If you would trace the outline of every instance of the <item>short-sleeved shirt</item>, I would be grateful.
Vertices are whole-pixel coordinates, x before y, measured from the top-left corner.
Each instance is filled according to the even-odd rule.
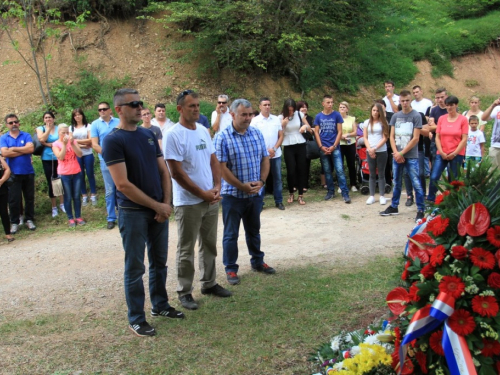
[[[383,136],[383,124],[379,121],[375,122],[372,127],[370,124],[370,120],[366,120],[363,125],[363,130],[366,129],[368,134],[368,139],[369,143],[372,148],[376,147],[378,143],[382,140]],[[387,143],[384,143],[381,147],[376,150],[376,152],[387,152]]]
[[[326,116],[323,112],[318,113],[315,118],[314,123],[314,127],[319,126],[319,134],[321,141],[321,145],[325,147],[330,147],[334,144],[338,134],[338,129],[337,125],[344,122],[344,121],[340,113],[336,111],[334,111]]]
[[[483,111],[479,111],[479,112],[476,116],[478,117],[479,121],[478,120],[479,127],[483,126],[487,124],[487,121],[485,121],[481,120],[483,113]],[[467,110],[462,113],[469,121],[471,114],[468,113],[471,112]],[[470,131],[470,126],[469,129]]]
[[[90,130],[90,126],[88,125],[84,125],[83,127],[77,128],[73,126],[70,127],[70,131],[73,135],[74,139],[80,140],[87,139],[88,139],[88,131]],[[82,157],[85,156],[92,154],[92,149],[91,147],[87,148],[84,148],[80,147],[82,152]]]
[[[478,157],[482,157],[481,150],[481,144],[485,143],[485,140],[484,133],[478,129],[475,131],[469,130],[466,151],[466,156]]]
[[[284,147],[288,146],[305,143],[306,141],[302,133],[300,133],[300,129],[303,125],[302,118],[303,120],[303,115],[299,111],[295,111],[293,116],[291,120],[290,119],[283,131],[284,136],[282,144]],[[283,119],[283,115],[280,114],[278,117],[280,124],[282,123]]]
[[[103,149],[103,141],[105,138],[120,122],[118,118],[111,117],[109,123],[106,123],[103,119],[99,118],[92,122],[91,127],[91,138],[98,138],[98,143]],[[99,160],[104,160],[102,154],[98,154]]]
[[[215,142],[216,155],[219,162],[224,162],[228,168],[238,180],[244,183],[255,181],[261,180],[261,162],[263,158],[269,156],[262,133],[257,129],[250,126],[244,134],[240,134],[234,130],[232,125],[221,132],[218,136],[214,138]],[[250,195],[238,189],[222,179],[221,195],[231,195],[237,198],[246,198],[257,195]]]
[[[281,122],[277,116],[270,114],[267,118],[260,114],[253,118],[250,125],[260,130],[263,135],[266,144],[266,148],[269,149],[274,148],[277,142],[279,137],[279,133],[282,129]],[[281,157],[282,154],[281,147],[276,150],[274,159],[275,158]]]
[[[198,123],[199,123],[205,127],[205,128],[209,129],[210,127],[210,125],[207,117],[200,113]]]
[[[459,114],[457,119],[453,122],[448,122],[448,116],[442,116],[439,118],[436,133],[441,135],[440,136],[441,147],[444,153],[449,154],[454,152],[458,146],[462,139],[463,133],[468,135],[469,129],[468,122],[465,116]],[[465,155],[465,147],[459,153],[459,155]]]
[[[389,98],[386,95],[383,99],[386,105],[386,113],[392,113],[394,112],[391,105]],[[394,93],[392,99],[395,104],[397,107],[400,103],[400,99],[399,95],[395,94]]]
[[[165,137],[167,131],[175,125],[175,123],[169,119],[167,117],[162,127],[156,118],[153,118],[151,121],[151,125],[156,126],[161,130],[163,137]]]
[[[104,139],[103,152],[103,158],[107,166],[121,163],[125,163],[128,180],[142,191],[142,192],[156,201],[163,202],[163,192],[158,164],[158,157],[163,157],[160,147],[152,132],[139,126],[135,131],[128,131],[118,128],[113,129]],[[149,209],[134,202],[124,195],[121,191],[117,190],[117,200],[119,208],[128,209],[142,209],[146,210]]]
[[[493,127],[492,134],[491,143],[491,147],[498,148],[500,148],[500,106],[496,106],[492,111],[490,117],[495,120]]]
[[[58,160],[57,173],[60,175],[72,175],[80,173],[81,169],[77,159],[76,153],[74,151],[72,147],[67,146],[65,156],[63,160]],[[63,145],[62,141],[56,140],[58,141],[53,142],[53,146],[58,147],[56,148],[62,149]],[[76,140],[74,140],[72,144],[76,144]]]
[[[43,151],[41,157],[42,160],[52,161],[53,160],[57,160],[57,159],[53,152],[51,147],[44,146]],[[58,127],[57,124],[54,128],[54,132],[49,134],[48,139],[47,137],[46,143],[53,143],[59,139],[58,131]],[[44,133],[46,129],[45,130],[45,126],[36,127],[38,131],[39,130],[43,132]]]
[[[413,138],[414,134],[414,129],[422,129],[422,121],[421,114],[414,110],[413,110],[406,114],[402,110],[396,113],[391,117],[390,126],[395,126],[395,142],[397,151],[402,151]],[[411,150],[404,155],[405,159],[418,158],[418,141]]]
[[[178,123],[168,131],[163,144],[164,156],[166,160],[174,160],[180,162],[182,169],[194,183],[202,190],[208,190],[213,188],[213,177],[211,165],[211,155],[216,152],[209,133],[203,125],[196,123],[196,129],[189,129]],[[202,202],[203,200],[182,187],[176,180],[172,178],[173,198],[173,202],[175,206],[193,205]]]
[[[228,109],[225,113],[221,113],[219,124],[219,130],[215,133],[219,133],[221,132],[228,127],[232,126],[232,117]],[[216,121],[217,116],[217,112],[213,110],[211,117],[211,123],[213,127],[215,121]]]
[[[12,172],[12,173],[21,175],[30,174],[35,174],[34,169],[32,165],[31,158],[31,154],[25,154],[15,157],[10,157],[6,158],[6,160]],[[5,147],[9,148],[12,147],[23,147],[29,143],[33,143],[32,138],[30,134],[19,130],[19,134],[17,138],[12,137],[9,132],[0,137],[0,148]]]
[[[157,126],[153,125],[148,128],[142,125],[141,127],[148,130],[152,131],[158,141],[159,141],[163,139],[163,135],[161,129]]]
[[[414,100],[411,103],[412,110],[413,109],[425,115],[429,115],[431,109],[433,104],[431,100],[426,98],[421,99],[420,101]]]
[[[434,120],[435,125],[439,124],[438,123],[439,118],[444,115],[447,115],[448,113],[446,108],[442,108],[438,106],[434,106],[436,107],[431,108],[430,115],[429,113],[429,118],[433,118]],[[432,137],[431,142],[431,143],[435,143],[435,137]],[[432,133],[435,134],[435,132]]]

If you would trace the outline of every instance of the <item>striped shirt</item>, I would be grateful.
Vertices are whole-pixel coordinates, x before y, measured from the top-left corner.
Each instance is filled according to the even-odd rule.
[[[234,175],[237,179],[243,183],[261,180],[261,162],[263,158],[269,156],[262,133],[257,129],[250,126],[244,134],[240,134],[234,130],[233,126],[228,126],[214,138],[217,159],[221,162],[225,162],[227,167]],[[248,198],[250,195],[238,189],[222,179],[221,195],[231,195],[237,198]]]

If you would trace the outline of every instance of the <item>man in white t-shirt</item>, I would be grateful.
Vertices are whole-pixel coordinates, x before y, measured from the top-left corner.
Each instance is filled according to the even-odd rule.
[[[277,116],[271,114],[271,100],[267,97],[262,97],[259,101],[260,114],[252,119],[250,125],[260,130],[263,135],[267,150],[268,150],[270,159],[270,175],[272,176],[273,186],[273,193],[275,201],[275,206],[281,210],[285,210],[284,204],[283,206],[281,168],[281,157],[282,153],[281,149],[281,145],[283,141],[283,132],[281,123]],[[265,186],[260,193],[264,199],[265,191]]]
[[[227,95],[219,95],[218,98],[216,109],[212,112],[211,121],[212,130],[215,135],[219,133],[232,124],[232,117],[228,109],[229,104],[229,100]]]
[[[392,114],[398,112],[399,98],[398,94],[394,94],[395,86],[394,82],[390,80],[384,82],[385,92],[386,90],[386,95],[383,99],[386,105],[386,112]]]
[[[163,136],[164,139],[166,134],[166,133],[174,124],[171,120],[166,117],[166,109],[164,104],[162,103],[157,103],[154,110],[155,114],[155,118],[151,120],[151,125],[156,126],[160,128]]]
[[[500,168],[500,96],[485,110],[480,120],[487,121],[490,119],[494,119],[494,123],[492,133],[491,143],[489,151],[489,157],[493,165],[491,166]]]
[[[198,95],[190,90],[185,90],[177,98],[177,110],[180,114],[179,122],[168,131],[164,141],[164,156],[170,170],[172,179],[174,211],[178,229],[177,264],[178,283],[177,290],[182,307],[192,310],[196,310],[198,305],[192,296],[194,273],[194,252],[195,242],[199,241],[199,258],[201,293],[214,295],[220,297],[230,297],[232,293],[216,283],[216,265],[215,261],[217,253],[216,243],[221,182],[221,167],[215,155],[215,150],[207,129],[197,122],[199,118],[199,102]]]

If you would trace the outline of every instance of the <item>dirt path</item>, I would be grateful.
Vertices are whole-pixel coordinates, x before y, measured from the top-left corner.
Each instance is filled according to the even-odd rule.
[[[53,314],[80,311],[95,314],[102,310],[108,310],[117,303],[124,303],[123,286],[123,253],[119,231],[115,229],[83,233],[64,233],[18,241],[11,245],[0,246],[0,257],[2,261],[0,280],[0,320],[10,317],[29,318],[42,314]],[[328,202],[309,203],[305,206],[287,205],[286,211],[280,211],[273,207],[264,209],[262,216],[262,243],[266,256],[265,260],[279,271],[289,267],[327,262],[334,267],[339,263],[352,262],[364,262],[369,256],[398,254],[403,248],[406,236],[414,225],[415,207],[400,206],[400,216],[380,217],[377,213],[384,207],[377,204],[370,206],[365,205],[366,196],[356,195],[351,205],[346,205],[338,198]],[[176,223],[170,223],[168,291],[174,304],[178,304],[175,297],[175,252],[177,241]],[[239,263],[242,280],[250,270],[249,259],[241,229]],[[218,236],[219,254],[217,262],[219,283],[226,285],[222,263],[222,220],[220,215]],[[199,296],[199,283],[195,281],[194,297]]]

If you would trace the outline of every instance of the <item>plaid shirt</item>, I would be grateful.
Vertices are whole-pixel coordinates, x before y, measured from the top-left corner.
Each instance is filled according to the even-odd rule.
[[[217,135],[215,139],[216,156],[220,162],[225,162],[227,167],[234,175],[237,179],[243,183],[261,180],[261,164],[262,158],[269,156],[262,133],[251,125],[243,135],[235,131],[233,126],[229,126]],[[251,196],[231,185],[222,178],[221,194],[231,195],[237,198],[247,198]]]

